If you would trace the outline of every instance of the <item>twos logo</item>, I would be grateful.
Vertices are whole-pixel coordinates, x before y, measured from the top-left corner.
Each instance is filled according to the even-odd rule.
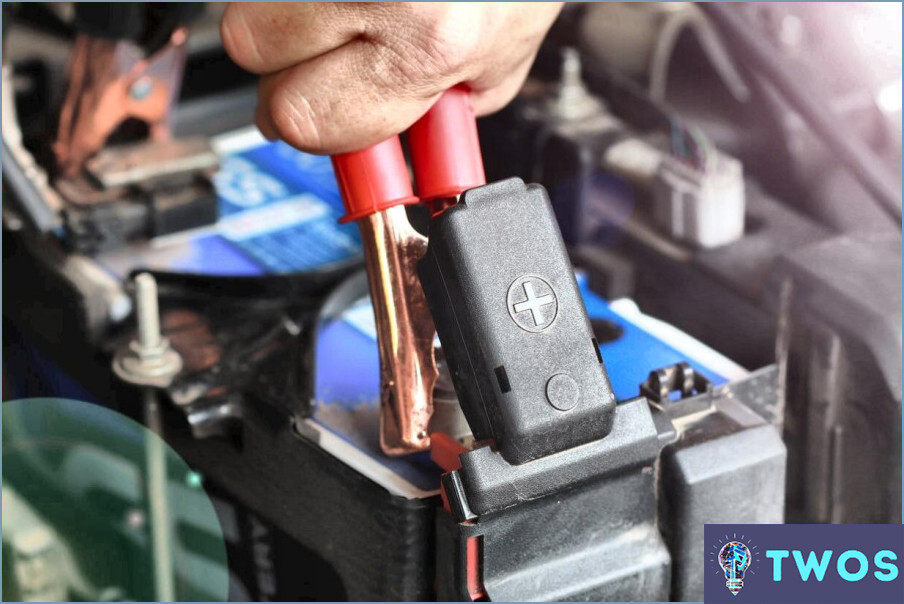
[[[727,588],[732,595],[736,595],[744,585],[744,578],[747,573],[756,574],[750,568],[757,546],[751,544],[749,539],[744,543],[745,535],[741,535],[740,540],[730,540],[727,533],[724,541],[719,539],[718,544],[714,545],[711,552],[710,561],[716,563],[724,573]],[[737,533],[733,533],[733,539],[738,539]]]
[[[706,571],[704,578],[705,602],[732,602],[835,603],[848,602],[877,603],[904,603],[904,578],[900,577],[899,560],[904,552],[904,527],[900,525],[705,525]]]

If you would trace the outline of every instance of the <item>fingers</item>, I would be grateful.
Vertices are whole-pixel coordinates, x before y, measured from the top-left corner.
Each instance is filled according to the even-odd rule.
[[[259,128],[269,138],[281,138],[293,146],[312,153],[338,153],[356,150],[372,145],[406,129],[429,109],[443,91],[455,83],[447,78],[437,78],[431,69],[422,70],[422,77],[415,76],[416,70],[392,68],[401,60],[393,49],[356,39],[335,50],[275,74],[264,76],[259,93],[260,103],[256,117]]]
[[[252,2],[229,3],[222,19],[220,29],[225,49],[235,62],[248,71],[259,74],[274,73],[338,48],[366,31],[365,13],[340,3]]]
[[[237,63],[262,75],[256,121],[263,134],[270,139],[282,138],[292,145],[313,153],[336,153],[361,149],[404,130],[424,114],[444,90],[461,82],[471,87],[475,109],[480,116],[498,110],[516,94],[527,73],[542,39],[561,6],[557,3],[295,3],[280,4],[230,4],[221,27],[226,50]]]

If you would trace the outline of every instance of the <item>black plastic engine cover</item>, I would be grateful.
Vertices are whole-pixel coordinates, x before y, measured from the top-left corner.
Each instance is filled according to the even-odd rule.
[[[477,440],[492,440],[508,463],[519,464],[602,438],[611,431],[615,400],[546,191],[540,185],[526,185],[516,178],[466,191],[459,202],[431,222],[428,251],[419,264],[419,273],[463,410]]]

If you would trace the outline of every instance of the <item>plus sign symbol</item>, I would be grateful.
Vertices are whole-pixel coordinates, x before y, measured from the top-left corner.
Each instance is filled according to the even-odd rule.
[[[507,306],[510,315],[517,325],[526,331],[535,332],[544,331],[552,324],[556,316],[558,308],[557,300],[554,291],[548,282],[539,277],[528,275],[517,278],[510,286],[507,295]]]

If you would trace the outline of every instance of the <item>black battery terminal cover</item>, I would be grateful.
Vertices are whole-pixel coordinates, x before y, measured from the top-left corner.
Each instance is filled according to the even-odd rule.
[[[428,250],[417,268],[462,408],[477,441],[490,440],[509,464],[521,464],[605,437],[611,431],[616,401],[546,191],[541,185],[527,185],[520,179],[514,178],[465,191],[459,202],[431,222]]]

